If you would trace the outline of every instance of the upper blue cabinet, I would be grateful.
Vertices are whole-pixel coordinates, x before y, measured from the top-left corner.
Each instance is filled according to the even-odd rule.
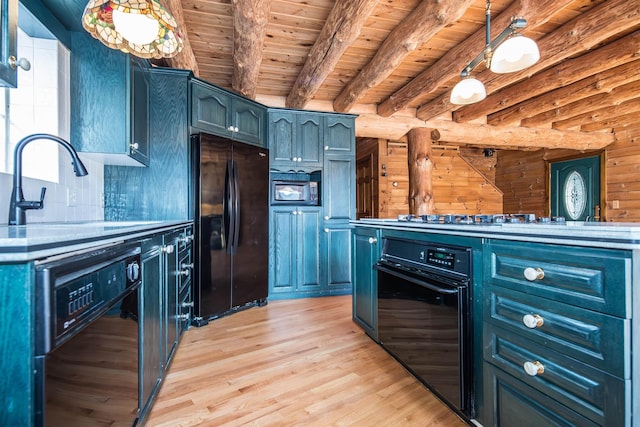
[[[0,0],[1,31],[0,32],[0,86],[7,87],[11,87],[15,88],[17,85],[17,72],[15,64],[17,60],[17,30],[18,0]]]
[[[230,138],[236,140],[266,147],[266,108],[260,104],[227,91],[201,80],[194,78],[191,82],[191,125],[194,131],[200,131]]]
[[[108,48],[85,32],[74,32],[71,36],[72,43],[71,66],[71,142],[76,150],[86,153],[105,164],[129,166],[147,166],[149,159],[149,85],[148,62]]]

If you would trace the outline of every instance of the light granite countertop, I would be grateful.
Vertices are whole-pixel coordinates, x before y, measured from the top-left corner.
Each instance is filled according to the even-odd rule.
[[[96,222],[61,223],[37,223],[20,226],[0,226],[0,263],[10,263],[30,261],[56,255],[83,250],[96,246],[115,244],[122,241],[140,237],[154,232],[189,224],[192,221],[128,221],[120,222],[98,221]]]
[[[391,219],[378,219],[368,218],[350,222],[354,226],[377,227],[387,229],[411,231],[472,237],[488,238],[569,245],[609,248],[628,249],[640,249],[640,223],[588,222],[577,222],[569,221],[563,224],[515,223],[489,224],[432,224]]]

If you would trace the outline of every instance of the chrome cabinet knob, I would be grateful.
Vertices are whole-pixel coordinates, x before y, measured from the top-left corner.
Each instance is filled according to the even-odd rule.
[[[372,244],[376,244],[377,242],[377,238],[373,237],[370,237],[368,240],[369,243]]]
[[[162,247],[161,251],[164,253],[168,254],[172,254],[174,251],[174,245],[166,245]]]
[[[139,149],[139,145],[136,141],[135,143],[131,143],[130,145],[130,149],[133,151],[135,151]]]
[[[544,322],[544,320],[540,315],[534,314],[527,314],[525,315],[524,315],[522,320],[524,325],[528,328],[533,329],[543,326]]]
[[[192,301],[188,302],[183,302],[181,305],[181,307],[186,308],[190,308],[194,307],[194,302]]]
[[[15,70],[19,67],[23,69],[25,71],[29,71],[31,67],[30,61],[25,58],[23,58],[17,59],[15,56],[11,55],[8,60],[8,62],[11,68]]]
[[[531,281],[542,280],[545,276],[544,272],[541,268],[537,267],[538,268],[527,267],[524,271],[524,276],[526,280]]]
[[[327,151],[331,148],[327,145],[325,145],[324,148],[325,151]]]
[[[324,215],[324,220],[329,220],[330,218],[327,214],[325,217]]]

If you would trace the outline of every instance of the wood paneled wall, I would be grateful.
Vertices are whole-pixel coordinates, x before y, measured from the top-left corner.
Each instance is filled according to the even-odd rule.
[[[580,152],[568,150],[544,150],[534,151],[499,151],[496,169],[496,185],[504,192],[504,213],[534,213],[539,216],[548,215],[548,183],[546,162],[579,155]],[[603,221],[622,222],[640,222],[640,144],[640,125],[617,132],[618,141],[606,148],[604,152],[605,162],[604,175],[606,184],[603,186],[605,202],[601,213]]]
[[[495,158],[486,158],[481,151],[472,149],[464,150],[434,146],[433,153],[434,170],[433,175],[433,184],[435,213],[443,214],[452,213],[465,213],[470,214],[502,212],[502,192],[494,185],[493,178],[495,171]],[[378,163],[377,177],[378,183],[378,218],[393,218],[400,214],[409,214],[408,152],[406,143],[379,139],[358,139],[356,147],[358,160],[364,156],[377,155]]]

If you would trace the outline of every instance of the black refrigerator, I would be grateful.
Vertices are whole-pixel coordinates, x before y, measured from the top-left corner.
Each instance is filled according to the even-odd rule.
[[[198,134],[191,137],[192,149],[192,166],[194,187],[193,202],[195,230],[194,243],[194,325],[199,326],[206,324],[210,320],[247,307],[266,304],[268,293],[269,158],[267,149],[208,134]]]

